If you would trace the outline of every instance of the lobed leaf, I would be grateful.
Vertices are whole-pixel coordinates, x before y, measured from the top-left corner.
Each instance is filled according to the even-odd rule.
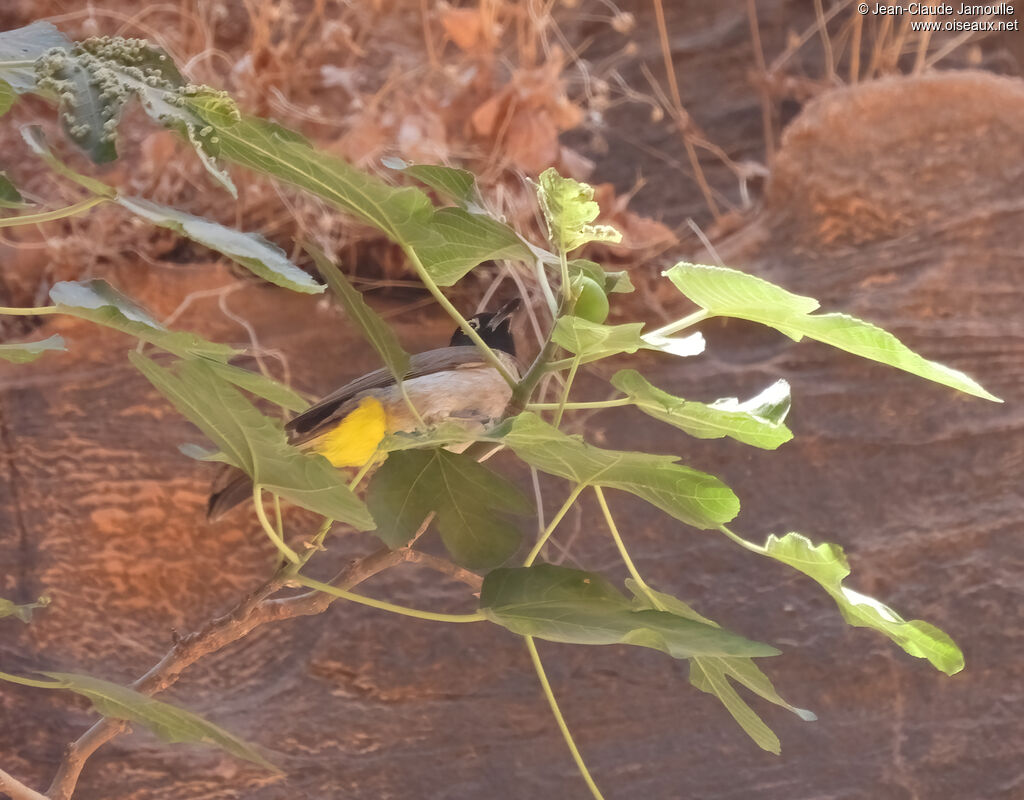
[[[628,273],[624,271],[608,271],[595,262],[584,259],[576,259],[568,261],[570,277],[579,274],[589,277],[605,289],[605,293],[629,293],[635,290]]]
[[[241,389],[290,411],[300,413],[309,407],[309,403],[299,394],[288,386],[263,374],[221,362],[211,360],[207,363],[218,375]]]
[[[741,403],[735,398],[722,399],[709,404],[683,400],[652,385],[637,370],[621,370],[611,378],[612,385],[627,395],[635,406],[645,414],[674,426],[698,438],[708,439],[728,437],[759,448],[774,449],[792,438],[792,433],[783,422],[790,408],[789,384],[784,380],[780,380],[746,402]]]
[[[603,486],[632,493],[661,509],[678,520],[700,529],[714,529],[735,517],[739,510],[739,502],[734,493],[718,478],[676,463],[677,457],[624,451],[607,450],[589,445],[580,438],[566,435],[528,411],[508,420],[493,433],[522,460],[544,472],[566,478],[578,484]]]
[[[322,456],[304,453],[288,444],[281,423],[262,414],[206,361],[195,359],[179,362],[174,370],[161,367],[137,353],[129,353],[130,360],[156,388],[186,417],[218,446],[225,461],[242,470],[264,488],[322,516],[347,523],[359,530],[371,530],[375,525],[364,504],[347,488],[339,472]]]
[[[53,351],[66,351],[64,339],[59,335],[53,335],[45,339],[33,342],[6,344],[0,344],[0,359],[15,363],[27,363],[35,360],[46,352]]]
[[[31,620],[34,610],[45,607],[50,604],[50,599],[43,595],[34,602],[23,604],[17,604],[4,598],[0,598],[0,618],[14,616],[22,622],[28,624]]]
[[[805,721],[817,720],[815,713],[791,705],[780,696],[767,676],[749,657],[733,656],[695,656],[690,661],[690,682],[697,689],[716,696],[746,733],[763,749],[778,755],[781,749],[779,739],[735,689],[728,679],[736,681],[764,699],[789,710]],[[661,608],[677,615],[718,627],[716,623],[700,615],[687,604],[673,596],[644,587],[630,579],[625,582],[634,596],[634,605],[643,608]]]
[[[182,357],[193,355],[223,361],[238,353],[227,345],[210,342],[192,333],[171,331],[158,322],[132,300],[119,292],[103,280],[97,279],[83,282],[59,282],[50,289],[49,296],[61,312],[121,331]]]
[[[936,668],[949,675],[959,672],[964,668],[963,654],[952,639],[937,627],[920,620],[906,621],[887,605],[843,586],[842,581],[851,572],[842,548],[834,544],[826,543],[815,545],[803,535],[791,532],[782,537],[769,536],[763,549],[765,555],[787,564],[815,580],[833,597],[847,623],[856,627],[868,627],[883,633],[910,655],[926,659]]]
[[[563,316],[557,320],[552,336],[555,343],[580,357],[580,363],[584,364],[623,353],[631,354],[640,349],[655,350],[683,357],[697,355],[703,352],[705,344],[703,336],[699,332],[683,337],[667,337],[641,333],[644,323],[630,323],[615,325],[597,323],[574,316]]]
[[[51,23],[43,21],[37,21],[21,28],[0,32],[0,78],[19,94],[36,91],[35,63],[38,58],[53,48],[66,49],[70,47],[70,41]]]
[[[796,341],[806,336],[859,356],[888,365],[984,399],[1002,402],[964,373],[920,356],[908,348],[890,333],[872,324],[848,315],[836,313],[811,315],[820,306],[817,300],[791,293],[760,278],[723,267],[681,263],[664,272],[683,294],[713,315],[745,319],[775,328]]]
[[[52,679],[55,683],[23,678],[0,671],[0,679],[38,688],[69,690],[87,698],[97,713],[109,718],[124,720],[142,725],[165,741],[173,743],[192,742],[214,746],[242,759],[255,763],[267,769],[278,772],[277,768],[261,756],[252,745],[194,713],[111,682],[81,674],[44,671],[40,673]]]
[[[519,548],[520,532],[504,515],[530,513],[531,505],[515,486],[470,457],[440,449],[393,452],[373,477],[368,488],[367,504],[377,525],[377,535],[391,548],[403,547],[408,543],[431,511],[436,513],[436,523],[444,544],[455,561],[468,569],[491,568],[504,562]]]
[[[489,620],[517,634],[558,642],[591,645],[626,644],[655,649],[677,658],[691,658],[697,655],[748,656],[772,656],[780,653],[775,647],[747,639],[718,627],[663,611],[638,608],[601,575],[549,564],[539,564],[528,567],[498,569],[486,574],[482,588],[480,608]]]
[[[476,213],[480,212],[479,199],[475,176],[467,170],[439,165],[413,164],[398,158],[385,158],[381,162],[389,168],[406,174],[463,207]]]
[[[610,226],[592,224],[600,212],[599,205],[593,200],[594,188],[570,178],[562,178],[554,168],[548,168],[538,177],[537,192],[539,203],[547,224],[550,241],[554,247],[564,253],[568,253],[592,241],[620,243],[622,234]]]
[[[393,330],[366,302],[361,293],[355,289],[331,260],[318,248],[307,241],[303,246],[313,258],[321,275],[345,310],[349,318],[358,326],[364,337],[377,352],[396,380],[401,381],[408,371],[410,360],[409,356],[401,346]]]

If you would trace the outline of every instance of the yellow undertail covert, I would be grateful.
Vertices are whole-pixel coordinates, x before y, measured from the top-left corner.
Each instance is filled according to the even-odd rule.
[[[384,407],[380,401],[373,397],[365,397],[338,425],[314,443],[313,449],[325,457],[337,468],[362,467],[374,456],[387,431],[387,421]]]

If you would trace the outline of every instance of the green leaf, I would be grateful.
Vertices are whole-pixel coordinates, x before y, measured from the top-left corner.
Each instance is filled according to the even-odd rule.
[[[580,356],[580,363],[585,364],[622,353],[632,354],[641,349],[655,350],[679,356],[694,356],[704,351],[704,337],[699,332],[683,337],[667,337],[641,333],[644,323],[631,323],[612,325],[592,322],[575,316],[564,316],[557,320],[552,336],[554,342],[570,352]]]
[[[195,355],[223,361],[238,353],[227,345],[210,342],[192,333],[171,331],[155,320],[143,309],[104,281],[97,279],[83,282],[59,282],[50,289],[49,296],[61,312],[124,332],[179,356]]]
[[[587,184],[561,177],[554,168],[548,168],[538,177],[537,196],[548,227],[549,240],[556,249],[568,253],[587,243],[595,241],[616,243],[621,241],[622,234],[610,226],[591,224],[601,212],[599,206],[593,199],[595,190]]]
[[[30,623],[34,609],[46,607],[50,603],[50,599],[45,596],[41,596],[35,602],[24,604],[16,604],[9,600],[0,597],[0,618],[10,616],[14,616],[24,623]]]
[[[3,170],[0,170],[0,208],[17,209],[26,208],[29,204],[25,202],[19,191]]]
[[[368,305],[360,292],[354,288],[332,261],[317,247],[307,241],[303,246],[313,258],[321,275],[342,305],[350,319],[358,326],[364,337],[376,351],[396,379],[401,381],[408,371],[410,358],[400,344],[394,332],[374,310]]]
[[[74,170],[57,158],[48,145],[42,128],[37,125],[26,125],[21,128],[22,138],[33,152],[45,161],[48,166],[57,173],[82,186],[94,194],[106,197],[114,198],[117,193],[115,189],[104,182],[78,172]]]
[[[314,149],[290,131],[260,119],[244,116],[230,126],[222,126],[211,112],[211,101],[206,94],[186,98],[189,107],[213,127],[220,157],[286,182],[319,196],[356,218],[376,228],[400,244],[413,250],[435,282],[443,286],[451,285],[477,265],[487,260],[510,258],[533,259],[530,249],[511,229],[495,220],[454,207],[435,209],[424,192],[414,187],[393,187],[376,177],[363,172],[342,160]]]
[[[452,167],[437,165],[413,164],[398,158],[385,158],[381,162],[389,168],[406,174],[434,190],[443,196],[472,211],[480,208],[475,176],[469,171]]]
[[[606,293],[631,293],[635,290],[628,273],[624,271],[608,271],[595,262],[584,259],[575,259],[567,262],[571,277],[580,274],[589,277],[603,287]]]
[[[4,80],[0,79],[0,117],[7,113],[17,100],[17,95],[11,85]]]
[[[600,574],[546,564],[528,567],[494,570],[485,577],[481,593],[480,608],[489,620],[517,634],[558,642],[592,645],[627,644],[655,649],[677,658],[690,658],[696,655],[749,656],[772,656],[780,653],[775,647],[750,640],[720,628],[664,611],[637,608]]]
[[[217,361],[210,361],[209,365],[223,378],[242,389],[290,411],[300,413],[309,407],[309,403],[302,396],[286,385],[260,373]]]
[[[519,548],[520,532],[502,514],[522,514],[531,512],[531,505],[515,486],[470,457],[440,449],[430,450],[413,450],[392,453],[370,481],[367,503],[377,525],[377,534],[391,549],[407,545],[430,511],[436,512],[437,526],[447,549],[456,562],[470,569],[490,568],[506,561]]]
[[[53,335],[45,339],[33,342],[9,344],[0,344],[0,359],[15,363],[25,363],[33,361],[49,351],[66,351],[64,339],[59,335]]]
[[[506,421],[493,432],[524,461],[542,471],[566,478],[579,484],[601,486],[633,493],[679,520],[698,529],[715,529],[738,514],[739,502],[734,493],[716,477],[678,464],[676,457],[596,448],[577,437],[567,436],[532,413],[526,412]]]
[[[1002,402],[964,373],[917,355],[891,334],[867,322],[845,314],[835,313],[811,315],[820,305],[815,299],[794,294],[764,280],[735,270],[712,266],[681,263],[664,272],[681,292],[712,315],[746,319],[775,328],[796,341],[806,336],[859,356],[888,365],[984,399]]]
[[[26,26],[8,31],[0,32],[0,77],[19,94],[35,91],[36,87],[35,61],[52,48],[65,49],[70,46],[69,40],[50,22],[38,21]]]
[[[175,407],[218,446],[225,461],[247,473],[255,483],[295,504],[326,517],[347,523],[359,530],[370,530],[375,526],[367,509],[346,486],[339,472],[322,456],[304,453],[287,444],[285,433],[280,423],[263,415],[236,389],[218,374],[215,367],[202,360],[189,360],[178,363],[175,370],[162,368],[137,353],[129,353],[130,360]]]
[[[88,699],[97,713],[109,718],[123,720],[142,725],[165,741],[173,743],[192,742],[214,746],[244,760],[250,761],[270,770],[280,772],[249,744],[220,727],[187,710],[149,697],[133,690],[108,681],[81,674],[43,671],[40,673],[56,681],[49,683],[0,672],[0,679],[38,688],[70,690]]]
[[[380,452],[389,452],[413,449],[433,448],[457,444],[466,444],[476,441],[480,438],[477,434],[469,430],[463,425],[450,420],[446,420],[425,430],[409,431],[397,431],[386,436],[379,446]]]
[[[774,449],[792,438],[792,433],[783,423],[790,407],[789,384],[784,380],[780,380],[743,404],[734,398],[722,399],[709,405],[678,398],[652,385],[637,370],[621,370],[611,378],[611,384],[627,395],[636,407],[644,413],[680,429],[698,438],[708,439],[729,437],[753,446],[765,449]]]
[[[835,600],[844,618],[851,626],[872,628],[886,635],[910,655],[926,659],[934,666],[950,676],[964,668],[963,654],[952,639],[937,627],[920,620],[906,621],[892,609],[879,601],[844,587],[841,582],[851,572],[842,548],[835,544],[825,543],[815,546],[806,536],[791,532],[782,537],[769,536],[763,549],[765,555],[787,564],[817,581]]]
[[[749,657],[696,656],[690,660],[690,682],[696,688],[717,697],[749,736],[763,749],[778,754],[781,748],[778,738],[726,679],[731,678],[766,700],[789,710],[805,721],[813,721],[818,719],[813,712],[793,706],[780,696],[767,676]],[[657,608],[716,627],[718,624],[702,616],[685,603],[671,595],[640,586],[629,578],[625,583],[634,596],[634,605],[641,608]]]
[[[141,198],[119,196],[116,201],[133,213],[156,225],[173,230],[184,236],[224,255],[248,269],[256,275],[274,284],[298,292],[312,294],[323,292],[325,287],[316,283],[309,275],[291,262],[283,250],[257,233],[245,233],[209,220]]]

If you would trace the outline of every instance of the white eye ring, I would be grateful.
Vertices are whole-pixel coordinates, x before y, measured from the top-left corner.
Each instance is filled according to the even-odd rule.
[[[469,326],[475,330],[479,328],[479,323],[477,319],[473,318],[469,320],[468,321]]]

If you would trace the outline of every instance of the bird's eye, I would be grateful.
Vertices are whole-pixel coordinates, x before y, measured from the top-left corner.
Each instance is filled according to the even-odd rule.
[[[468,322],[469,326],[475,330],[479,328],[479,321],[475,318],[471,318]]]

